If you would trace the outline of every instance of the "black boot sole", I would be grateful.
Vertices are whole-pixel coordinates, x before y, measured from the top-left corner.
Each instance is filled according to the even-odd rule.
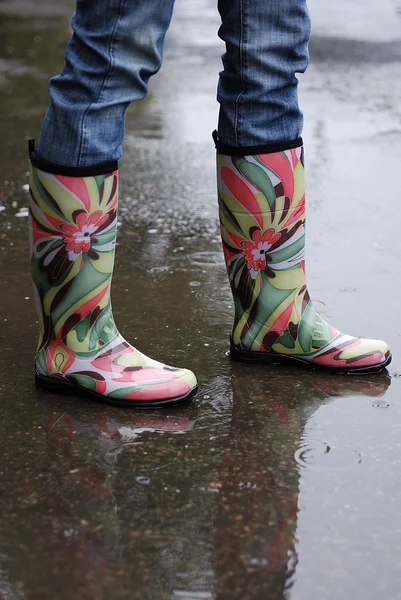
[[[114,406],[125,408],[133,408],[141,410],[149,410],[169,407],[181,404],[188,401],[194,397],[197,392],[198,388],[196,387],[186,394],[182,396],[160,400],[151,401],[117,400],[108,397],[74,384],[48,376],[44,376],[36,372],[35,377],[36,388],[54,393],[72,396],[86,397]]]
[[[255,364],[286,365],[321,371],[329,372],[334,374],[359,375],[378,373],[387,367],[391,362],[392,358],[391,354],[387,357],[386,361],[378,365],[374,365],[369,367],[357,367],[347,369],[343,367],[327,367],[312,363],[304,359],[296,357],[292,357],[281,354],[274,354],[266,352],[248,351],[242,350],[231,344],[230,351],[231,360],[251,364]]]

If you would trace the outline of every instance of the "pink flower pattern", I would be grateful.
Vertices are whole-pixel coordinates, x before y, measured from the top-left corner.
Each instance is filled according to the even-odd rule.
[[[267,255],[271,247],[280,239],[281,235],[280,233],[275,233],[274,229],[269,229],[262,234],[261,229],[255,229],[251,235],[251,241],[247,240],[242,240],[240,243],[249,269],[253,269],[256,271],[261,270],[265,270],[267,261]]]
[[[65,243],[67,252],[73,251],[76,255],[82,252],[86,253],[90,250],[91,237],[98,229],[102,225],[107,221],[107,214],[106,216],[99,210],[89,215],[81,211],[76,217],[75,220],[76,225],[67,224],[63,224],[60,226],[63,236],[63,242]]]

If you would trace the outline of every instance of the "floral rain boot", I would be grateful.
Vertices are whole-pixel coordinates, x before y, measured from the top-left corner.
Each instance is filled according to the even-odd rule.
[[[79,176],[44,171],[31,142],[30,207],[30,249],[35,298],[39,317],[40,333],[35,362],[37,385],[55,391],[80,392],[113,404],[143,408],[152,408],[176,404],[189,399],[196,393],[197,383],[194,374],[189,370],[170,367],[149,358],[134,348],[119,334],[113,318],[110,297],[110,290],[114,261],[117,226],[118,184],[118,171]]]
[[[233,151],[224,147],[217,141],[217,160],[219,207],[223,248],[235,305],[235,319],[231,342],[231,357],[239,361],[273,363],[285,363],[347,373],[369,373],[380,371],[392,361],[389,347],[382,341],[359,338],[344,334],[325,322],[315,309],[309,296],[305,275],[305,200],[303,146],[291,147],[287,150],[258,153],[246,150],[246,156],[233,156]]]

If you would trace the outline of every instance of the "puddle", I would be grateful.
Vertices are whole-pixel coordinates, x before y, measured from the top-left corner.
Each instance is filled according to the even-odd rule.
[[[259,600],[346,600],[400,597],[400,568],[394,550],[399,544],[401,427],[399,339],[398,212],[397,202],[399,141],[393,131],[389,153],[388,131],[399,105],[398,68],[387,55],[389,42],[379,39],[389,21],[388,4],[372,41],[385,69],[372,59],[367,73],[360,71],[363,56],[352,40],[339,49],[324,74],[314,65],[303,90],[310,152],[309,276],[317,305],[338,327],[389,339],[396,354],[389,374],[367,377],[340,377],[288,368],[233,364],[228,355],[233,306],[219,241],[212,132],[216,123],[215,89],[222,45],[213,36],[220,23],[212,0],[176,2],[176,17],[169,35],[165,70],[158,75],[145,102],[128,110],[125,155],[121,165],[121,200],[113,305],[120,331],[140,349],[160,360],[194,369],[199,379],[199,395],[187,406],[144,414],[111,408],[92,401],[47,394],[34,388],[32,365],[37,329],[27,257],[27,175],[26,138],[38,132],[47,101],[46,79],[58,69],[69,30],[69,14],[73,1],[15,0],[0,4],[0,105],[7,118],[0,121],[0,134],[5,143],[0,150],[0,247],[1,251],[0,288],[0,445],[0,600]],[[316,37],[315,45],[326,62],[338,26],[333,26],[329,41]],[[336,71],[345,49],[357,54],[358,66]],[[320,23],[331,29],[326,14],[317,7]],[[384,107],[380,94],[392,95]]]

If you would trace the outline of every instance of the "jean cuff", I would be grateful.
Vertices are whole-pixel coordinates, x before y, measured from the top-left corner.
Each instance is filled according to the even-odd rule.
[[[103,175],[114,172],[114,171],[118,170],[118,161],[111,161],[88,167],[71,167],[54,163],[48,162],[41,157],[35,149],[35,140],[31,139],[29,142],[29,157],[32,165],[41,170],[51,174],[75,177],[87,177]]]
[[[303,146],[303,141],[302,137],[293,140],[277,142],[270,144],[254,146],[240,147],[229,146],[219,141],[217,131],[213,131],[212,135],[216,149],[221,154],[231,156],[247,156],[261,154],[266,154],[285,151],[291,149],[297,148]]]

